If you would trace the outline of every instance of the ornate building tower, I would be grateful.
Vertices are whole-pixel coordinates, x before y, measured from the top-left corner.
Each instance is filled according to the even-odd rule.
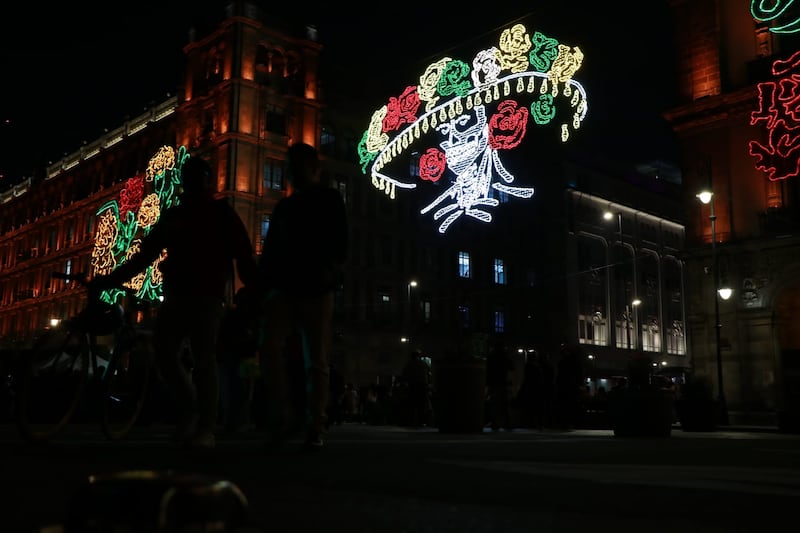
[[[258,252],[272,206],[287,191],[282,169],[285,150],[291,142],[302,141],[317,146],[321,131],[318,70],[318,56],[322,47],[315,41],[314,27],[305,27],[303,36],[297,38],[294,29],[283,28],[272,19],[268,27],[257,7],[249,2],[230,2],[223,22],[214,31],[184,47],[186,59],[183,97],[177,111],[177,144],[209,159],[217,168],[219,178],[218,189],[230,200],[250,229]]]
[[[672,0],[678,72],[676,105],[665,114],[677,134],[682,159],[687,250],[688,326],[695,373],[711,377],[720,399],[726,402],[731,421],[778,422],[782,427],[800,429],[800,329],[797,324],[799,286],[796,273],[800,266],[800,204],[796,148],[782,149],[772,127],[782,114],[780,102],[764,102],[765,91],[777,95],[776,80],[781,77],[772,66],[789,59],[798,49],[798,37],[787,30],[800,13],[782,8],[765,14],[750,0]],[[731,300],[718,299],[717,289],[726,286],[733,288]],[[710,205],[703,205],[696,196],[703,190],[713,192]],[[785,94],[779,97],[791,101],[792,95]],[[795,171],[782,172],[788,165]],[[782,89],[791,91],[791,83]]]

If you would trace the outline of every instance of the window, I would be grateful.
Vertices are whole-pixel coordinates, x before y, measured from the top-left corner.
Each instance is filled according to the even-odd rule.
[[[536,283],[536,277],[535,270],[532,268],[528,268],[526,271],[526,283],[528,287],[534,287]]]
[[[85,235],[92,236],[93,236],[94,229],[95,215],[89,215],[87,219]]]
[[[426,324],[430,324],[431,320],[431,303],[429,300],[425,300],[422,302],[423,318],[423,322]]]
[[[347,204],[347,192],[346,181],[339,179],[335,181],[335,187],[339,192],[341,196],[344,203]]]
[[[509,200],[509,193],[495,189],[491,189],[490,193],[492,197],[498,200],[500,204],[506,204]]]
[[[681,261],[673,257],[666,257],[663,262],[663,270],[665,289],[665,298],[666,302],[664,321],[665,330],[663,338],[667,354],[684,355],[686,351],[684,331],[683,300],[682,282],[683,277]]]
[[[498,309],[494,311],[493,330],[497,333],[501,333],[505,331],[505,315],[503,309]]]
[[[458,306],[458,313],[462,329],[469,329],[470,325],[470,311],[468,306]]]
[[[260,227],[260,237],[255,251],[256,255],[260,255],[262,253],[264,240],[268,232],[270,224],[270,216],[266,214],[262,216]]]
[[[494,259],[494,283],[500,285],[506,285],[506,279],[504,265],[504,261],[501,259]]]
[[[459,276],[463,278],[471,278],[470,259],[470,255],[468,252],[460,251],[458,255]]]
[[[606,297],[609,288],[606,264],[607,251],[605,242],[598,238],[582,236],[578,243],[578,339],[579,343],[606,346],[609,337]]]
[[[608,346],[608,335],[607,320],[599,310],[593,314],[589,316],[581,314],[578,318],[578,338],[580,344],[586,344],[604,346]]]
[[[286,119],[285,110],[273,105],[268,105],[266,108],[265,118],[266,124],[265,128],[267,132],[282,135],[286,135]]]
[[[323,126],[322,128],[320,140],[320,153],[329,156],[335,156],[335,147],[336,139],[334,131],[328,126]]]
[[[389,292],[386,288],[378,291],[378,299],[377,312],[374,316],[374,324],[381,326],[385,326],[392,323],[392,300]]]
[[[284,188],[283,179],[283,162],[275,159],[267,159],[264,164],[263,185],[264,191],[273,190],[281,190]]]
[[[57,229],[54,227],[50,229],[48,240],[48,252],[51,252],[57,249],[56,247],[57,243]]]
[[[68,222],[67,226],[66,239],[66,244],[69,245],[73,243],[74,235],[75,222],[73,218]]]
[[[262,216],[261,227],[261,240],[263,241],[265,238],[268,232],[270,224],[270,216],[268,215],[264,215]]]
[[[410,159],[409,166],[409,175],[412,177],[419,177],[420,173],[420,154],[417,152],[413,152]]]

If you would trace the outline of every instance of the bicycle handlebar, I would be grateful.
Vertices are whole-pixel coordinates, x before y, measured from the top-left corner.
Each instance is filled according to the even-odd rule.
[[[78,273],[54,271],[50,274],[53,278],[60,279],[67,281],[76,281],[85,287],[89,287],[89,279],[87,273],[83,272]],[[129,295],[135,297],[138,291],[129,287],[123,286],[117,287],[124,291]]]

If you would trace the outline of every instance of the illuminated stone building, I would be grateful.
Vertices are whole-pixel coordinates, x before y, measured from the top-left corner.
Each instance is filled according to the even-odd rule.
[[[687,236],[688,338],[696,372],[710,377],[719,393],[718,362],[720,358],[723,390],[732,421],[780,423],[783,428],[800,427],[800,333],[797,317],[800,307],[797,272],[800,267],[800,203],[798,173],[797,117],[796,108],[799,39],[795,32],[800,12],[789,2],[753,2],[746,0],[671,0],[675,23],[678,72],[676,105],[665,114],[679,138],[684,186],[683,199]],[[734,289],[730,300],[716,300],[716,289],[725,285]],[[704,189],[713,192],[712,205],[702,205],[696,196]],[[715,323],[719,325],[719,343],[716,339]]]
[[[582,118],[581,88],[566,72],[559,84],[550,87],[545,70],[517,72],[505,83],[482,80],[484,87],[432,105],[419,134],[409,125],[406,142],[398,136],[396,149],[363,145],[371,111],[340,94],[328,93],[319,75],[320,46],[311,27],[295,31],[265,25],[253,5],[236,1],[217,29],[193,39],[184,48],[186,63],[181,93],[48,167],[44,179],[31,180],[0,196],[0,343],[27,346],[53,319],[69,316],[81,307],[86,291],[49,278],[52,271],[90,271],[99,208],[122,194],[132,179],[147,175],[151,159],[166,145],[209,158],[219,174],[218,191],[227,198],[243,218],[258,252],[275,202],[287,193],[283,172],[284,151],[293,140],[317,145],[324,159],[324,174],[345,198],[351,225],[351,249],[343,292],[337,295],[333,359],[350,381],[361,384],[400,371],[413,345],[436,360],[461,343],[484,344],[492,334],[502,334],[515,352],[536,349],[556,356],[562,342],[583,350],[588,374],[603,377],[623,375],[631,354],[645,352],[658,366],[689,369],[691,361],[684,331],[683,227],[678,216],[678,180],[591,160],[564,142]],[[428,151],[414,149],[414,142],[435,144],[433,120],[455,124],[464,109],[491,124],[501,92],[505,102],[551,93],[566,107],[568,122],[550,125],[545,106],[525,149],[505,151],[496,137],[472,157],[504,182],[467,210],[448,202],[466,190],[468,164],[451,169],[460,178],[433,179]],[[419,186],[413,194],[405,194],[413,181]]]

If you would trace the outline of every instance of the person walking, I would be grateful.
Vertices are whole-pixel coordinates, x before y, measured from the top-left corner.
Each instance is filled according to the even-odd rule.
[[[492,431],[498,431],[501,427],[508,431],[512,429],[511,413],[512,379],[512,373],[514,369],[514,363],[503,340],[499,337],[495,339],[486,359],[486,379],[489,421]]]
[[[287,164],[290,193],[277,203],[272,213],[259,260],[260,278],[264,292],[263,303],[264,337],[260,353],[268,398],[268,423],[271,427],[269,441],[273,444],[280,444],[292,422],[288,399],[289,386],[284,348],[289,335],[298,327],[305,335],[310,362],[309,369],[310,386],[308,403],[309,417],[305,443],[308,448],[321,448],[326,428],[329,396],[329,353],[332,340],[331,326],[335,292],[343,282],[343,269],[348,247],[348,225],[344,201],[338,191],[322,183],[320,162],[316,148],[306,143],[295,143],[287,149]]]
[[[245,287],[255,287],[257,282],[257,266],[250,237],[240,217],[225,199],[215,199],[216,178],[209,163],[200,157],[190,156],[182,166],[182,191],[179,203],[166,210],[141,242],[139,251],[110,273],[96,276],[90,281],[90,288],[102,290],[120,286],[145,269],[166,250],[166,256],[159,265],[163,278],[164,300],[158,312],[154,329],[154,343],[157,365],[166,384],[175,397],[177,414],[175,439],[188,447],[213,448],[215,444],[214,431],[218,414],[219,388],[216,351],[226,292],[233,268]],[[183,362],[181,346],[187,338],[195,365],[190,373]]]

